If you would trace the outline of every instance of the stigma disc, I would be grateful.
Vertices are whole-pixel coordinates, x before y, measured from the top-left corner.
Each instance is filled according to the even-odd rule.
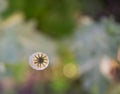
[[[37,53],[33,53],[29,58],[29,63],[32,68],[36,70],[43,70],[48,67],[49,61],[49,60],[48,56],[44,53],[40,52],[35,52]]]

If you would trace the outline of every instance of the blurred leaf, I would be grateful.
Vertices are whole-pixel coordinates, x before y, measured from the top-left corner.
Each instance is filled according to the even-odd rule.
[[[74,14],[78,9],[78,1],[76,0],[70,0],[72,1],[66,0],[61,0],[63,1],[56,0],[58,1],[54,0],[51,1],[47,0],[21,0],[23,1],[19,0],[18,1],[14,0],[9,0],[10,5],[9,6],[9,7],[5,13],[3,14],[6,15],[10,15],[10,14],[15,12],[18,11],[23,11],[25,14],[28,20],[29,19],[33,19],[37,20],[38,26],[39,29],[43,32],[55,38],[60,38],[70,34],[73,32],[75,25]]]
[[[24,63],[22,62],[18,62],[20,63],[12,64],[6,64],[7,70],[12,77],[18,82],[20,83],[26,79],[23,77],[26,77],[26,75],[28,68],[28,64],[25,64],[25,61]]]
[[[101,74],[100,67],[101,60],[104,55],[111,56],[109,57],[116,58],[117,54],[117,51],[120,44],[119,29],[120,25],[113,21],[114,20],[108,19],[103,19],[100,23],[95,22],[87,24],[80,23],[80,24],[76,30],[72,37],[66,38],[66,40],[64,41],[67,45],[68,48],[69,46],[70,51],[72,51],[75,56],[77,62],[80,66],[79,67],[80,72],[83,74],[83,78],[84,82],[83,83],[83,87],[87,90],[88,90],[93,94],[105,94],[106,91],[110,84]],[[114,35],[115,36],[111,35],[111,31]],[[63,55],[65,58],[64,54]]]

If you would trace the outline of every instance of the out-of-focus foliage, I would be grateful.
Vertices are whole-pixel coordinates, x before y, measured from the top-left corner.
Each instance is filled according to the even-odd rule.
[[[76,25],[75,16],[78,13],[86,14],[91,16],[97,19],[101,17],[102,16],[115,15],[115,18],[119,21],[119,1],[115,0],[116,1],[106,0],[16,0],[8,0],[9,2],[9,7],[8,7],[6,12],[4,12],[4,16],[8,16],[17,11],[21,11],[24,12],[27,19],[34,19],[37,21],[38,25],[37,27],[45,33],[55,38],[59,38],[64,37],[72,33],[73,32]]]
[[[119,85],[113,85],[112,81],[108,81],[101,73],[100,67],[101,61],[105,56],[112,58],[117,61],[116,59],[117,55],[117,50],[120,44],[120,35],[119,28],[120,30],[120,25],[112,19],[107,18],[103,19],[99,22],[92,21],[94,20],[86,16],[79,15],[78,9],[78,5],[77,0],[64,0],[60,1],[56,0],[48,1],[50,0],[9,0],[9,6],[7,12],[4,12],[7,7],[7,2],[2,3],[4,6],[0,8],[0,13],[6,13],[3,15],[7,15],[5,19],[2,18],[3,16],[0,17],[0,94],[107,94],[105,93],[112,94],[119,94]],[[49,56],[50,64],[47,69],[41,71],[37,71],[30,68],[28,64],[28,58],[32,53],[38,51],[45,52]],[[40,32],[38,32],[41,30],[51,36],[58,37],[64,36],[66,37],[60,40],[55,40],[47,36]],[[74,24],[75,26],[74,20],[75,22],[74,16],[78,15],[77,16],[77,24],[75,29],[73,30]],[[26,22],[24,18],[25,16],[31,20]],[[36,24],[39,24],[39,30],[36,30]],[[74,31],[72,35],[68,37],[68,34],[73,31]],[[90,3],[88,9],[92,7],[92,3]],[[86,0],[80,1],[83,5]],[[22,11],[23,14],[15,12],[17,11]],[[100,9],[102,6],[98,7],[94,10]],[[93,11],[89,11],[94,14]],[[31,19],[36,19],[32,21]],[[97,3],[99,6],[98,2],[94,2]],[[84,10],[84,6],[82,9]]]
[[[38,28],[47,34],[52,36],[56,38],[59,38],[63,36],[68,35],[72,32],[73,32],[74,26],[75,28],[75,23],[74,14],[78,9],[78,1],[76,0],[70,0],[72,1],[66,0],[51,0],[53,1],[45,0],[16,0],[18,1],[14,0],[9,0],[9,4],[10,4],[8,9],[6,13],[4,14],[6,15],[10,14],[16,11],[23,11],[25,14],[27,18],[27,19],[31,19],[31,18],[36,20],[38,24]]]
[[[7,0],[0,0],[0,14],[4,12],[7,8],[8,7],[8,3]]]
[[[50,59],[50,60],[55,61],[50,57],[54,57],[58,55],[55,55],[56,48],[56,44],[51,38],[47,38],[42,34],[38,32],[37,31],[35,28],[35,23],[33,21],[26,23],[23,21],[23,17],[22,14],[18,13],[16,13],[4,21],[1,20],[1,24],[0,28],[1,32],[0,37],[1,35],[0,40],[1,44],[0,45],[1,47],[0,52],[1,50],[0,58],[2,62],[9,62],[24,61],[22,60],[25,59],[27,59],[31,53],[39,51],[45,52],[49,55]],[[20,58],[24,58],[23,59],[22,59]],[[49,49],[51,50],[48,50]]]
[[[65,42],[67,45],[71,50],[75,56],[77,61],[80,65],[81,74],[84,74],[83,79],[84,77],[84,87],[92,92],[92,94],[105,94],[107,89],[109,86],[109,84],[107,80],[102,76],[100,71],[99,69],[102,58],[107,55],[108,56],[116,59],[117,57],[117,51],[119,47],[120,43],[120,34],[119,30],[120,26],[119,24],[115,23],[113,19],[104,19],[100,21],[102,22],[97,23],[89,20],[88,23],[86,23],[82,21],[83,23],[79,25],[75,32],[73,36],[67,39],[66,40]]]

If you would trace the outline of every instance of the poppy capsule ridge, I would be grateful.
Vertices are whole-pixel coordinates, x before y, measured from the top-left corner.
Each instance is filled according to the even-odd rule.
[[[37,53],[33,53],[29,58],[29,64],[33,69],[38,70],[43,70],[48,67],[49,61],[48,57],[45,53],[39,52],[35,52]]]

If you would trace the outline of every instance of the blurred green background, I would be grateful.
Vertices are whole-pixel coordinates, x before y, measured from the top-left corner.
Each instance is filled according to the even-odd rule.
[[[118,63],[120,62],[117,56],[119,50],[120,40],[120,6],[120,0],[57,0],[0,0],[0,94],[120,94],[120,86],[118,82],[120,81],[120,71],[116,69],[114,73],[110,71],[110,74],[106,74],[106,66],[103,64],[107,64],[108,67],[112,63],[118,64],[118,67],[120,67]],[[43,52],[47,54],[50,60],[50,64],[45,70],[39,71],[32,69],[29,65],[29,56],[35,52]],[[115,78],[117,77],[118,81],[117,84]],[[109,78],[112,76],[114,78]]]

